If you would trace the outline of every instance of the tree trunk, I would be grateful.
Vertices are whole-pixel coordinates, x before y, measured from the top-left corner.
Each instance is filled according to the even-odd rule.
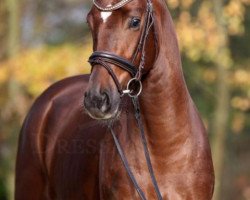
[[[16,145],[17,137],[17,131],[13,128],[18,125],[18,121],[14,118],[15,114],[13,109],[18,105],[20,106],[18,102],[18,97],[21,92],[20,88],[20,84],[16,80],[12,73],[13,69],[10,67],[8,70],[9,77],[8,84],[8,102],[4,109],[8,108],[10,112],[13,112],[11,116],[11,120],[7,120],[6,126],[10,126],[12,130],[5,133],[8,133],[6,141],[5,141],[8,146],[9,152],[3,155],[7,167],[8,165],[8,169],[6,169],[6,183],[8,199],[14,199],[14,176],[16,149]],[[7,41],[7,57],[11,58],[17,54],[19,50],[20,44],[20,5],[20,0],[4,0],[7,8],[7,13],[8,19],[7,24],[8,28]],[[11,125],[10,121],[15,122],[15,125]]]
[[[230,92],[228,82],[228,78],[229,70],[232,65],[231,57],[228,43],[229,41],[226,24],[223,18],[223,6],[224,0],[213,0],[213,5],[217,26],[218,34],[221,38],[220,43],[215,61],[217,69],[217,73],[218,77],[217,82],[217,106],[214,114],[213,129],[213,136],[212,145],[213,159],[215,171],[215,175],[216,179],[214,195],[213,200],[221,200],[221,189],[222,175],[224,164],[224,159],[226,152],[226,144],[227,132],[228,132],[227,128],[229,112]]]
[[[7,48],[6,49],[7,43],[6,45],[7,36],[6,38],[7,34],[7,23],[6,25],[7,17],[7,13],[6,4],[5,2],[1,0],[0,3],[0,20],[1,18],[0,25],[0,61],[4,58],[5,58],[7,54],[6,50]]]
[[[6,2],[8,13],[8,42],[7,47],[8,51],[7,53],[9,57],[11,57],[17,53],[19,49],[20,30],[19,15],[19,5],[20,5],[18,0],[6,0]]]

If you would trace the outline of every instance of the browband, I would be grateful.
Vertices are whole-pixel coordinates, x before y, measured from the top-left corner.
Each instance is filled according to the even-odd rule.
[[[97,3],[96,0],[93,0],[94,5],[100,10],[103,11],[113,11],[118,9],[122,7],[131,1],[133,0],[123,0],[113,5],[110,5],[106,7],[104,7]]]

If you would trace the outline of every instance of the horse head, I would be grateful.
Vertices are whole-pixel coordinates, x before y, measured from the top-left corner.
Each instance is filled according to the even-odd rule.
[[[112,8],[111,5],[119,5],[119,2],[110,0],[103,0],[101,1],[94,1],[94,5],[88,14],[87,19],[93,38],[93,48],[94,52],[100,52],[104,53],[109,52],[116,57],[118,56],[118,61],[122,60],[130,63],[138,69],[142,61],[142,56],[144,56],[143,61],[143,73],[147,73],[153,65],[155,58],[156,50],[156,46],[153,23],[153,18],[148,19],[149,9],[149,0],[131,0],[120,1],[120,3],[124,3],[124,5],[118,8]],[[88,88],[85,94],[84,104],[85,108],[90,116],[97,119],[106,119],[115,118],[119,112],[119,107],[121,99],[121,91],[125,89],[129,81],[133,75],[127,71],[117,66],[116,62],[102,63],[97,60],[92,64],[92,71],[89,82]],[[145,45],[145,55],[143,55],[142,49]],[[146,38],[142,38],[146,35],[147,34]]]

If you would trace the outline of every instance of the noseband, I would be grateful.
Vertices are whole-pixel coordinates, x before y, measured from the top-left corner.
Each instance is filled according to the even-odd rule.
[[[109,52],[103,51],[96,51],[90,56],[89,61],[91,63],[92,67],[97,66],[101,66],[105,68],[112,77],[121,96],[128,94],[132,99],[133,104],[135,109],[135,116],[140,132],[141,140],[143,145],[144,153],[146,159],[147,165],[153,186],[157,196],[158,200],[162,200],[163,199],[158,186],[154,173],[148,149],[147,141],[145,135],[141,117],[140,107],[139,103],[138,98],[142,90],[142,86],[141,79],[144,72],[145,58],[145,51],[146,41],[148,37],[149,33],[154,22],[153,13],[153,8],[151,0],[147,0],[147,7],[146,14],[145,23],[138,45],[134,53],[132,60],[130,61],[118,55]],[[138,194],[142,200],[147,200],[144,193],[137,182],[133,173],[132,172],[126,157],[123,151],[116,135],[111,125],[109,126],[110,130],[120,157],[127,172]],[[128,82],[126,90],[123,89],[117,77],[109,64],[112,64],[126,71],[131,75],[132,79]],[[133,0],[123,0],[112,6],[107,7],[103,7],[98,4],[95,0],[93,0],[94,5],[101,11],[111,11],[116,10],[120,8],[128,3]],[[135,61],[140,52],[141,54],[139,66],[135,66]]]

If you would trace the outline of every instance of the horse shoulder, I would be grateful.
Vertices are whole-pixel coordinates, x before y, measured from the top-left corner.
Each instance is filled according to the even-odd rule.
[[[79,91],[80,87],[83,91],[88,81],[88,75],[82,75],[68,78],[60,81],[52,85],[39,96],[34,103],[25,119],[20,133],[19,140],[16,165],[15,195],[15,199],[30,199],[34,200],[39,199],[44,196],[45,199],[46,189],[46,173],[45,158],[44,158],[46,150],[46,135],[47,129],[49,122],[49,117],[55,105],[54,102],[57,99],[63,98],[67,92],[72,90]]]

